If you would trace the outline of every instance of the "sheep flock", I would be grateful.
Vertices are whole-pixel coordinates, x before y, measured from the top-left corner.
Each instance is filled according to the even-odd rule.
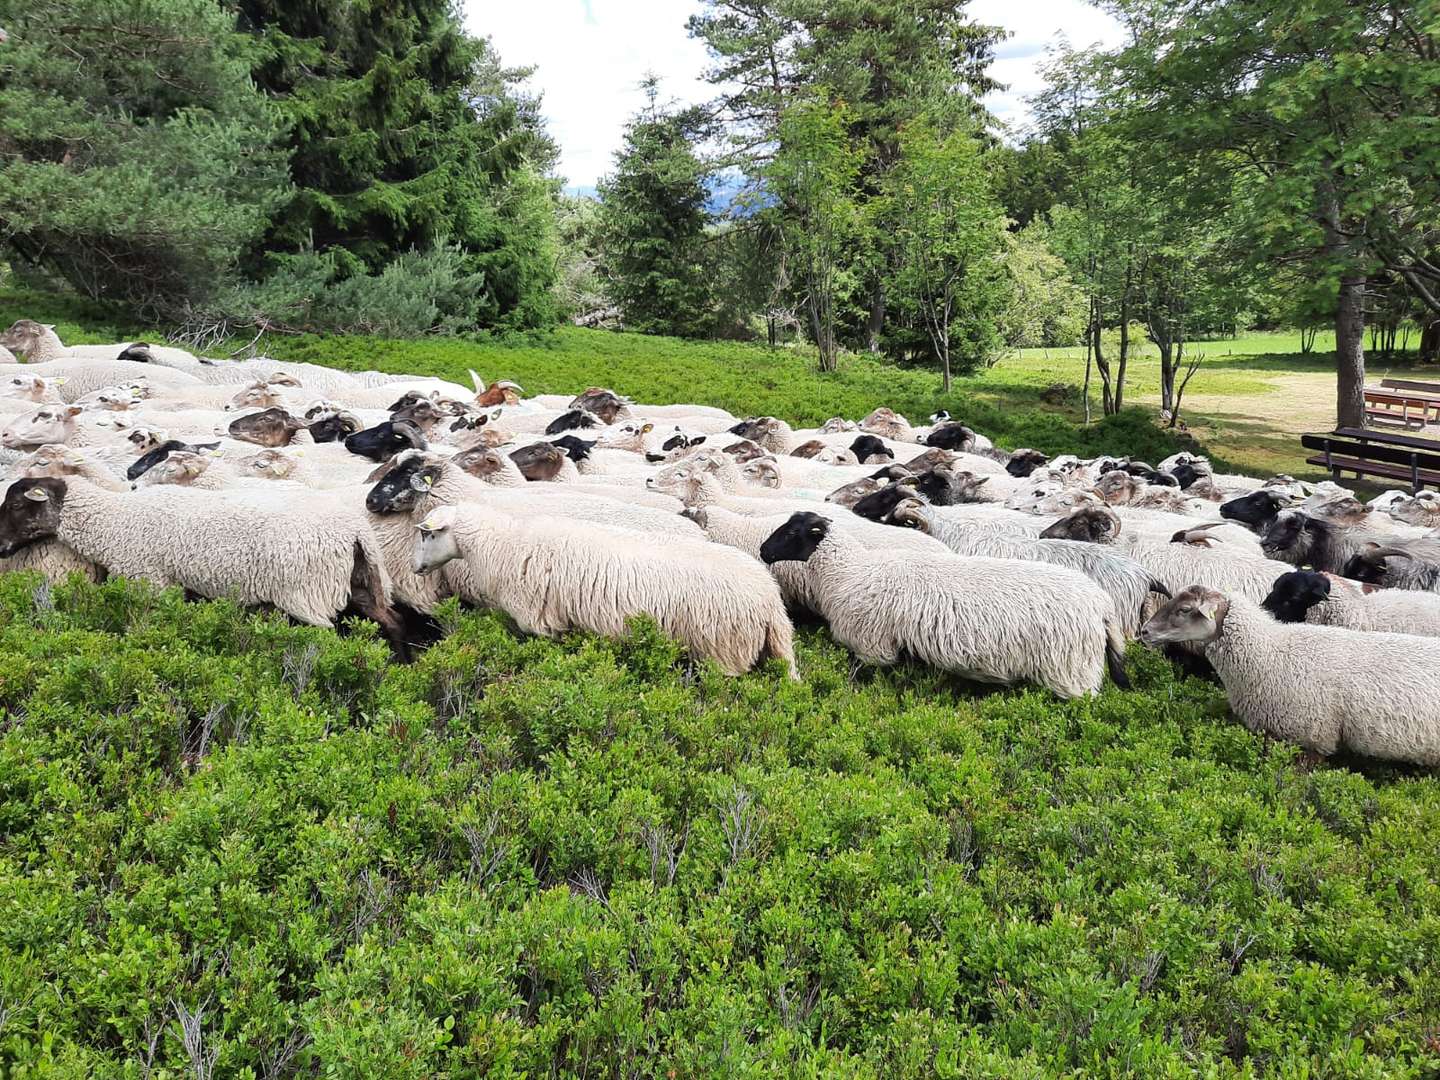
[[[51,579],[116,574],[281,611],[306,624],[331,627],[344,614],[373,619],[403,660],[439,630],[432,614],[448,598],[504,611],[523,632],[551,636],[576,629],[616,637],[632,616],[646,616],[690,651],[735,676],[772,657],[795,679],[792,616],[817,617],[861,663],[884,666],[911,659],[984,683],[1032,683],[1068,699],[1098,692],[1106,678],[1125,688],[1125,645],[1136,638],[1223,682],[1233,713],[1249,727],[1325,755],[1344,750],[1432,767],[1440,764],[1440,703],[1429,683],[1440,669],[1440,495],[1391,491],[1365,504],[1339,485],[1218,473],[1204,457],[1181,453],[1158,463],[1005,450],[944,412],[919,425],[887,408],[809,428],[695,404],[642,404],[596,386],[572,395],[527,395],[520,385],[347,371],[267,359],[212,360],[145,342],[66,347],[48,325],[22,319],[0,335],[0,570],[38,570]]]

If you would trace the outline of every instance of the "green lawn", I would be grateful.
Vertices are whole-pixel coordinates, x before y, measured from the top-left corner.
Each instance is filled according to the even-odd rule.
[[[737,680],[692,664],[646,626],[625,640],[522,640],[499,614],[444,610],[445,638],[410,666],[396,665],[368,627],[336,634],[132,584],[47,586],[12,574],[0,584],[0,1074],[18,1077],[189,1077],[211,1059],[216,1077],[829,1076],[877,1077],[1434,1077],[1440,1068],[1440,779],[1349,760],[1313,766],[1292,748],[1250,735],[1227,715],[1223,693],[1132,647],[1133,690],[1066,704],[1034,690],[988,691],[913,665],[864,671],[817,626],[799,630],[800,684],[787,683],[775,664]],[[358,366],[517,378],[534,392],[603,383],[651,398],[679,397],[811,420],[888,401],[917,414],[934,401],[935,377],[851,359],[837,379],[813,375],[803,354],[567,331],[531,345],[283,340],[274,350]],[[1079,433],[1066,417],[1032,411],[1048,360],[1024,357],[968,383],[953,398],[999,430],[1066,449],[1141,440],[1147,455],[1169,444],[1140,413]]]

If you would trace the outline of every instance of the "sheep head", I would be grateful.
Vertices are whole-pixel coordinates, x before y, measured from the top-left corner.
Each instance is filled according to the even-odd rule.
[[[9,486],[0,507],[0,558],[9,558],[24,548],[57,534],[67,487],[65,480],[53,478],[19,479]]]
[[[1140,639],[1149,646],[1186,642],[1204,643],[1214,641],[1222,634],[1229,603],[1224,595],[1214,590],[1198,585],[1184,589],[1162,607],[1145,624],[1140,633]]]
[[[417,536],[413,553],[413,569],[417,575],[426,575],[460,555],[452,529],[457,516],[456,507],[447,505],[434,508],[417,525]]]

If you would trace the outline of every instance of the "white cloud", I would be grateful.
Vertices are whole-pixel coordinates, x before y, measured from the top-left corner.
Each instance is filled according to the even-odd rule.
[[[1025,99],[1044,89],[1040,69],[1047,49],[1063,37],[1076,49],[1094,45],[1113,46],[1123,42],[1123,28],[1112,16],[1081,0],[973,0],[966,10],[976,22],[1004,27],[1013,35],[998,46],[990,74],[1006,88],[985,97],[985,103],[994,115],[1015,129],[1022,128],[1029,118]]]
[[[561,147],[560,170],[571,186],[591,186],[611,168],[626,120],[644,103],[637,84],[651,70],[662,78],[662,94],[688,104],[708,99],[714,93],[701,77],[709,62],[704,45],[686,35],[685,19],[701,7],[699,0],[511,0],[503,5],[490,0],[466,0],[466,25],[472,33],[490,37],[506,65],[537,67],[531,86],[543,92],[543,106],[550,130]],[[973,0],[967,11],[976,21],[1005,27],[1014,35],[1000,46],[991,74],[1008,88],[986,98],[986,104],[1002,120],[1016,127],[1026,122],[1024,98],[1042,88],[1038,68],[1047,47],[1062,33],[1075,47],[1118,43],[1123,35],[1114,18],[1080,0]]]
[[[531,86],[543,93],[543,109],[551,132],[561,147],[560,171],[571,186],[591,186],[611,168],[627,120],[645,102],[638,83],[649,71],[661,76],[661,95],[689,104],[708,99],[713,93],[702,77],[709,60],[704,45],[686,35],[685,19],[700,8],[699,0],[517,0],[500,5],[490,0],[469,0],[465,5],[466,25],[472,33],[490,37],[505,65],[537,67]]]

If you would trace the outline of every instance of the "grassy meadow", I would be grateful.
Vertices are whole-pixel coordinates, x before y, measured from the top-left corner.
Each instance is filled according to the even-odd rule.
[[[500,614],[444,608],[445,637],[411,665],[397,666],[368,624],[335,633],[127,582],[50,587],[25,574],[0,579],[0,1074],[16,1077],[991,1077],[1436,1077],[1440,1067],[1440,779],[1354,760],[1314,764],[1293,748],[1251,735],[1227,716],[1223,693],[1132,647],[1133,690],[1067,703],[1035,690],[989,691],[914,665],[863,670],[816,625],[799,629],[800,684],[787,683],[775,663],[737,680],[690,661],[643,623],[625,641],[521,639]],[[532,393],[604,384],[653,400],[688,399],[808,421],[888,403],[915,415],[941,404],[934,375],[850,359],[837,379],[813,375],[804,354],[568,331],[524,343],[275,339],[270,352],[345,366],[517,378]],[[948,403],[1000,438],[1056,450],[1158,452],[1177,443],[1139,411],[1084,430],[1038,400],[1045,385],[1074,377],[1073,359],[1026,355],[961,384]],[[51,316],[66,339],[137,337],[73,307]],[[1263,358],[1223,369],[1236,402],[1270,377]],[[35,312],[32,297],[0,296],[0,323]]]

